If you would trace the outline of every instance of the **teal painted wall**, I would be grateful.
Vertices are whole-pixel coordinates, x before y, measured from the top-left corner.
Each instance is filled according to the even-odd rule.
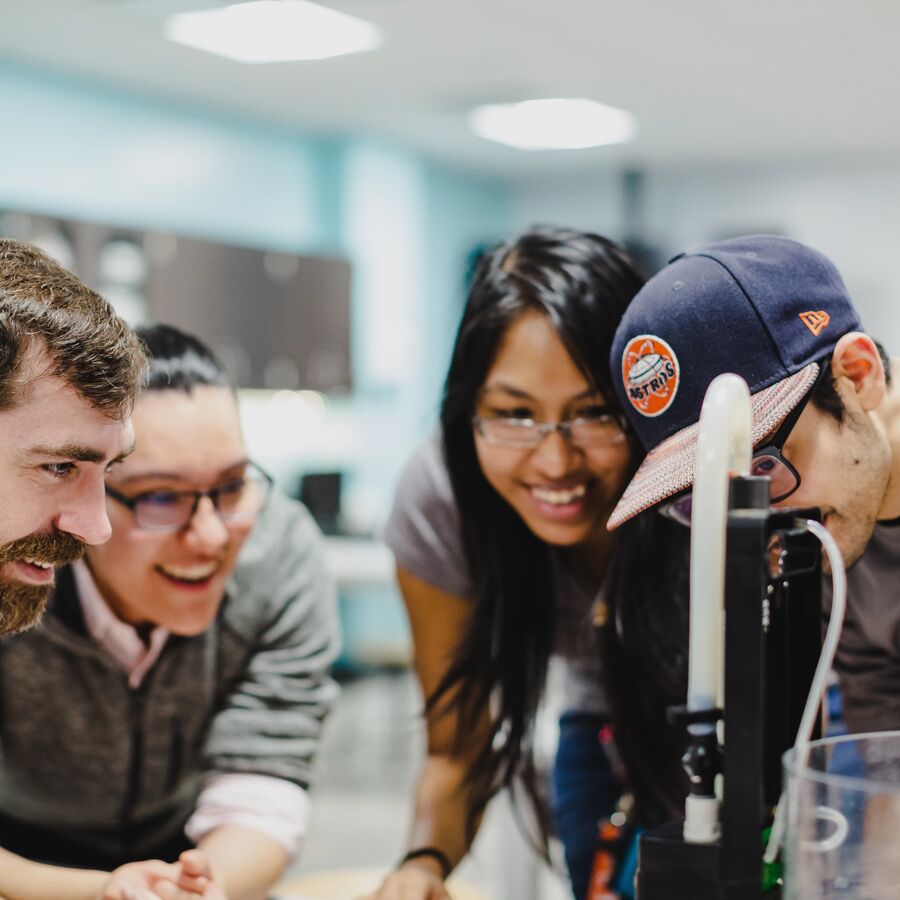
[[[339,466],[351,470],[361,519],[384,513],[399,465],[434,421],[449,350],[461,306],[466,262],[473,245],[506,236],[511,191],[502,183],[449,171],[426,161],[410,149],[365,137],[320,137],[20,67],[0,64],[0,119],[6,126],[0,149],[0,209],[17,209],[297,252],[341,253],[354,263],[352,343],[355,395],[332,403],[317,436],[265,434],[265,414],[253,417],[261,432],[247,437],[265,452],[278,445],[272,464],[287,478],[292,468]]]
[[[421,411],[425,421],[430,424],[436,415],[442,386],[467,288],[466,280],[473,261],[473,250],[498,243],[510,237],[510,211],[513,190],[508,185],[489,179],[443,170],[432,172],[425,189],[427,227],[424,257],[428,274],[427,293],[422,302],[425,312],[421,324],[421,340],[429,351],[421,366],[422,394]]]
[[[193,107],[170,104],[12,67],[0,65],[0,119],[6,124],[0,151],[0,203],[7,206],[151,229],[162,229],[276,249],[333,250],[340,244],[337,230],[333,142],[215,114]]]

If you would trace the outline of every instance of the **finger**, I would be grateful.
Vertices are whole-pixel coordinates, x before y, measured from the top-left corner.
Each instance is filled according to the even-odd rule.
[[[442,882],[439,877],[430,871],[413,866],[408,866],[402,869],[390,873],[382,884],[377,895],[380,900],[443,900],[446,893]]]
[[[123,900],[159,900],[158,895],[147,889],[141,888],[123,887],[118,895]]]
[[[194,876],[202,876],[211,877],[212,873],[209,861],[205,854],[200,849],[192,849],[181,853],[179,857],[179,862],[186,874]]]
[[[157,896],[163,900],[196,900],[203,893],[201,892],[182,890],[176,883],[166,880],[157,883],[154,887]]]
[[[114,875],[125,878],[132,883],[132,890],[148,889],[144,885],[152,885],[157,879],[168,879],[172,881],[176,880],[181,870],[177,864],[164,862],[160,860],[146,860],[139,863],[128,864],[125,868],[129,870],[127,875],[117,869]],[[135,884],[139,879],[142,884]]]
[[[404,896],[415,897],[419,900],[451,900],[450,896],[442,884],[437,885],[430,885],[424,894],[418,893],[414,894],[412,893],[402,895]]]
[[[175,882],[178,888],[190,892],[203,894],[209,887],[212,882],[211,878],[205,875],[191,875],[182,871]]]

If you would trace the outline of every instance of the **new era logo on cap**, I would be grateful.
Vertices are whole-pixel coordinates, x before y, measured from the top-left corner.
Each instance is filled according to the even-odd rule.
[[[799,317],[806,327],[811,331],[813,335],[817,336],[827,327],[830,322],[830,316],[826,311],[822,310],[810,311],[800,313]]]

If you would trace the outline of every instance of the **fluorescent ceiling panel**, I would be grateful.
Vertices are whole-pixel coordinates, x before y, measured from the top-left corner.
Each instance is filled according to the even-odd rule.
[[[371,23],[305,0],[256,0],[213,9],[173,14],[166,22],[165,31],[167,38],[178,43],[244,63],[255,64],[307,60],[316,60],[377,49],[383,41],[381,30]]]
[[[524,150],[581,149],[629,141],[635,133],[634,117],[626,111],[587,99],[578,98],[572,99],[557,98],[522,101],[517,103],[479,106],[469,116],[470,127],[478,135],[486,139]]]

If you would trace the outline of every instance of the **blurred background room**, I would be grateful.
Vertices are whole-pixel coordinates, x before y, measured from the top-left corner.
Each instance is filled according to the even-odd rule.
[[[132,322],[158,318],[185,326],[213,344],[243,387],[241,402],[251,456],[317,515],[339,587],[345,644],[339,670],[345,688],[321,757],[313,832],[295,871],[388,865],[404,851],[410,790],[422,749],[418,695],[408,669],[409,640],[390,555],[377,538],[401,464],[436,423],[442,382],[470,271],[481,250],[536,222],[594,230],[626,243],[650,273],[682,248],[728,236],[765,230],[805,241],[830,256],[841,271],[872,335],[899,349],[900,117],[895,115],[900,7],[889,0],[723,3],[710,0],[554,0],[323,0],[322,8],[292,0],[247,3],[222,18],[223,0],[0,0],[0,233],[37,242],[110,298]],[[501,799],[460,874],[495,900],[553,900],[564,895],[558,877],[535,860]],[[276,21],[272,35],[255,15],[314,16]]]

